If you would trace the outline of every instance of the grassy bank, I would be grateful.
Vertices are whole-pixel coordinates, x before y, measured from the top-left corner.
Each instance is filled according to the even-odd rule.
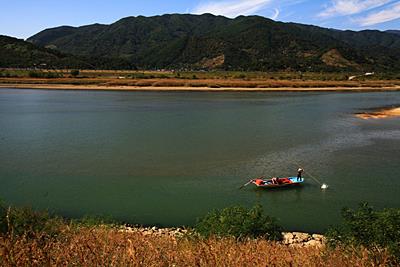
[[[0,70],[0,86],[20,87],[24,85],[38,88],[47,86],[57,88],[68,87],[72,88],[79,87],[90,89],[113,88],[117,89],[152,88],[156,89],[165,88],[172,88],[198,90],[217,90],[223,88],[265,90],[271,88],[294,89],[298,88],[302,89],[313,88],[357,88],[361,89],[386,88],[393,88],[400,87],[400,77],[395,74],[384,74],[372,76],[361,76],[354,80],[349,81],[348,77],[352,74],[336,73],[299,73],[295,72],[291,73],[279,72],[274,73],[252,72],[176,72],[160,71],[156,72],[122,71],[56,70]]]
[[[23,236],[15,238],[4,236],[0,237],[0,256],[4,266],[40,266],[47,265],[54,266],[67,265],[90,266],[387,266],[390,256],[384,251],[375,256],[365,249],[346,249],[338,248],[331,250],[312,247],[302,248],[288,247],[284,245],[262,239],[241,241],[231,238],[215,238],[199,239],[177,238],[169,236],[162,236],[144,235],[140,233],[133,233],[121,232],[114,229],[106,229],[99,227],[81,227],[77,229],[72,229],[66,226],[58,238],[51,238],[40,233],[30,238]]]
[[[275,234],[281,229],[274,219],[262,214],[262,209],[258,205],[249,210],[241,207],[233,207],[218,211],[211,212],[200,220],[194,229],[186,231],[161,229],[152,231],[141,228],[123,227],[117,224],[107,224],[103,221],[89,220],[73,221],[51,216],[46,213],[23,209],[2,206],[0,210],[0,261],[2,266],[52,266],[67,265],[90,266],[385,266],[398,264],[397,246],[400,212],[396,210],[373,211],[369,206],[365,205],[356,211],[344,210],[346,224],[332,230],[328,235],[328,246],[300,246],[279,241],[281,237]]]

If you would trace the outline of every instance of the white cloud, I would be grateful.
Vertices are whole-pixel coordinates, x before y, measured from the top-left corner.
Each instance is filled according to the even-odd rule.
[[[269,4],[273,0],[226,0],[224,1],[210,1],[199,5],[194,9],[192,13],[196,14],[200,14],[209,13],[216,15],[221,15],[232,18],[236,17],[240,15],[250,15],[262,9]],[[279,16],[279,9],[277,14],[275,11],[275,15]]]
[[[351,15],[360,13],[364,11],[379,7],[384,5],[390,2],[392,0],[331,0],[331,5],[318,15],[320,17],[331,17],[339,15],[339,16],[346,15]]]
[[[275,20],[279,17],[280,13],[280,10],[276,8],[274,10],[274,16],[273,14],[270,18],[273,20]]]
[[[388,8],[380,11],[379,12],[375,12],[370,14],[364,18],[357,19],[357,22],[362,26],[369,26],[394,20],[399,19],[400,19],[400,3],[396,3]]]

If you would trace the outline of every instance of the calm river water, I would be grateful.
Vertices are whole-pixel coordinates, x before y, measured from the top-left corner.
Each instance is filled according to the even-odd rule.
[[[249,207],[257,203],[261,203],[267,213],[278,218],[287,230],[321,231],[340,220],[340,211],[343,206],[355,208],[361,201],[367,201],[377,208],[400,206],[400,119],[362,120],[354,117],[353,113],[372,108],[400,104],[400,92],[366,93],[194,93],[54,91],[0,89],[0,197],[6,203],[43,209],[66,216],[103,215],[127,222],[161,226],[192,225],[198,217],[213,209],[239,204]],[[302,188],[270,191],[258,190],[251,186],[238,190],[247,180],[261,175],[274,176],[296,175],[297,163],[306,169],[306,183]],[[307,171],[331,187],[326,191],[321,191],[319,185],[307,176]]]

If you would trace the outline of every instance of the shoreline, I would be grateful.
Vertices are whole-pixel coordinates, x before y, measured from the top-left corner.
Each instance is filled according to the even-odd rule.
[[[309,247],[324,248],[326,244],[326,238],[324,235],[320,234],[301,232],[282,232],[282,241],[275,241],[279,244],[285,245],[291,247]],[[145,236],[169,236],[175,238],[181,238],[187,235],[193,235],[193,233],[188,229],[180,227],[162,228],[155,227],[129,226],[121,226],[117,228],[119,232],[132,233],[136,233]]]
[[[41,84],[19,83],[0,83],[0,89],[19,89],[42,90],[56,90],[87,91],[113,91],[150,92],[381,92],[400,91],[400,86],[395,86],[377,87],[373,86],[357,87],[342,87],[338,85],[338,87],[280,87],[258,88],[234,87],[221,87],[217,88],[209,87],[172,86],[123,86],[87,85],[59,84]]]
[[[365,112],[356,114],[356,117],[364,120],[377,119],[383,119],[396,117],[400,117],[400,107],[395,107],[391,108],[388,108],[380,109],[376,111],[370,112]]]

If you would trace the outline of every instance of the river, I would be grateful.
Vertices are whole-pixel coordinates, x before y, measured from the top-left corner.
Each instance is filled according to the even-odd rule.
[[[278,218],[285,229],[318,232],[340,221],[340,210],[344,207],[356,208],[359,202],[366,201],[377,208],[400,207],[400,119],[364,120],[355,117],[354,113],[373,108],[400,104],[400,92],[360,93],[276,93],[143,92],[78,91],[0,89],[0,198],[7,204],[44,209],[68,217],[91,215],[107,216],[124,222],[164,226],[193,225],[198,217],[213,209],[236,205],[251,206],[258,203],[263,205],[266,213]],[[296,175],[298,164],[305,169],[306,184],[299,188],[269,191],[257,189],[249,185],[241,190],[237,189],[250,179],[261,175],[274,176]],[[319,185],[310,175],[329,185],[328,190],[322,191]]]

